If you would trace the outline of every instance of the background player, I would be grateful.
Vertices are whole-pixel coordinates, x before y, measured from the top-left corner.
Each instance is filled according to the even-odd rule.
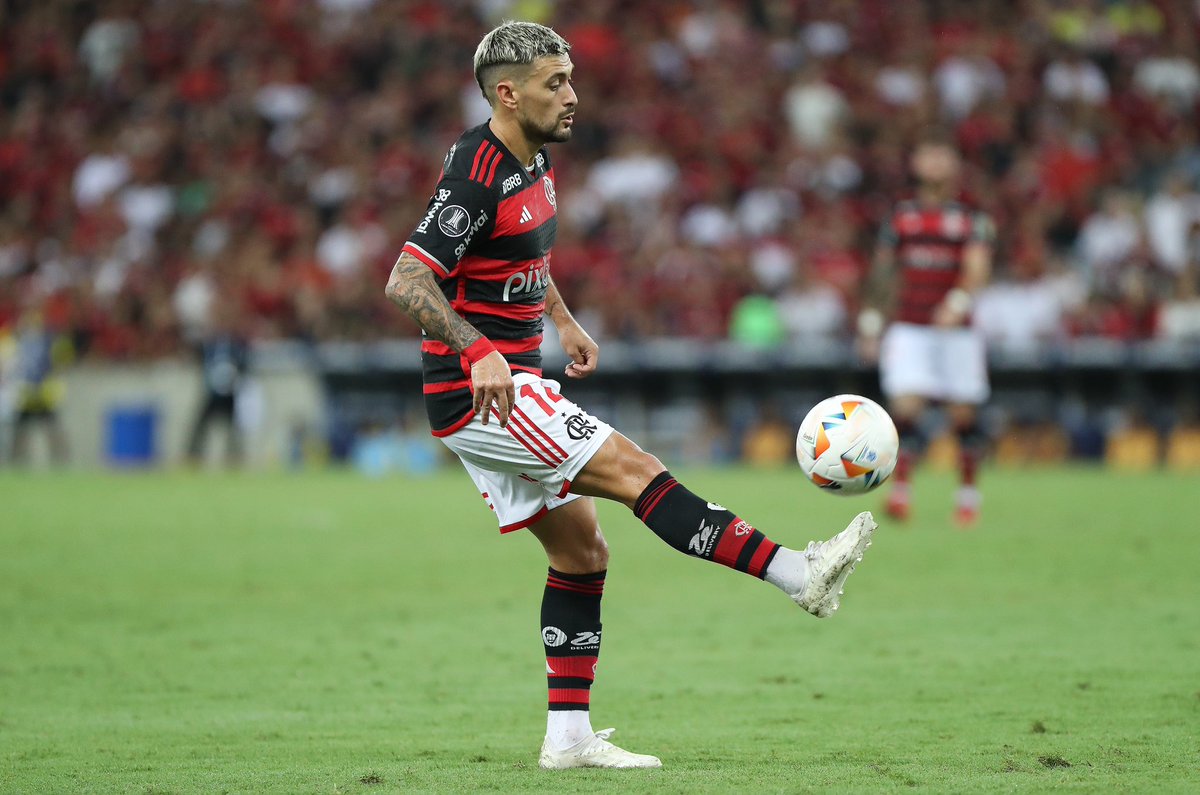
[[[659,460],[560,394],[560,384],[541,376],[542,315],[551,318],[570,361],[565,371],[568,378],[586,378],[596,370],[599,348],[569,313],[549,273],[556,229],[557,199],[547,144],[570,139],[578,100],[571,83],[570,45],[548,27],[511,21],[486,34],[473,58],[477,80],[494,113],[488,124],[466,131],[450,149],[426,213],[405,245],[387,284],[387,295],[423,328],[424,393],[432,431],[458,456],[496,516],[502,533],[526,527],[542,543],[550,565],[540,615],[549,691],[547,730],[539,761],[542,767],[659,767],[658,758],[628,752],[608,742],[609,731],[593,732],[588,711],[601,640],[600,605],[609,555],[591,496],[621,501],[658,536],[677,550],[766,579],[815,616],[827,616],[837,609],[843,583],[868,546],[875,524],[865,512],[834,538],[799,551],[780,546],[721,505],[699,498],[673,479]]]
[[[970,325],[974,296],[989,278],[995,233],[990,217],[959,200],[960,157],[954,148],[942,140],[929,140],[919,144],[911,156],[911,169],[918,182],[915,198],[899,202],[883,226],[866,295],[875,305],[864,310],[859,319],[860,342],[868,353],[878,352],[881,385],[901,437],[901,450],[886,508],[888,515],[903,520],[910,512],[910,473],[914,459],[924,450],[920,419],[929,401],[944,402],[960,446],[959,465],[961,484],[956,496],[955,517],[961,526],[976,523],[981,503],[975,476],[985,441],[979,425],[977,408],[989,395],[985,341]],[[893,318],[879,342],[886,316]]]

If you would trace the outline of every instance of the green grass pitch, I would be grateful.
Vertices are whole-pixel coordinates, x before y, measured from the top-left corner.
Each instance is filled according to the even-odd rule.
[[[0,792],[365,793],[408,791],[848,792],[853,791],[1200,792],[1200,502],[1195,475],[1116,475],[1093,468],[984,472],[984,522],[972,533],[951,529],[949,475],[923,473],[916,483],[915,520],[906,528],[882,525],[835,618],[815,621],[765,583],[670,551],[618,505],[600,509],[613,554],[605,603],[605,641],[592,703],[595,728],[618,726],[617,743],[663,757],[662,771],[539,771],[535,760],[544,725],[545,682],[537,614],[546,563],[528,533],[503,538],[463,472],[449,470],[427,479],[365,479],[347,472],[253,475],[0,473]],[[881,497],[835,498],[805,484],[795,471],[697,470],[677,473],[698,493],[729,506],[780,542],[796,545],[839,531],[857,510],[880,508]]]

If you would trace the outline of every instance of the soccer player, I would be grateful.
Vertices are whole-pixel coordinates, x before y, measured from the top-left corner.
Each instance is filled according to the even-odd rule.
[[[904,520],[910,513],[910,473],[914,461],[924,449],[920,420],[930,400],[944,403],[960,446],[959,465],[961,483],[956,495],[955,517],[960,526],[971,526],[978,520],[980,499],[975,476],[985,439],[978,422],[978,407],[989,395],[984,339],[970,325],[974,296],[989,278],[995,232],[990,217],[958,200],[960,163],[958,152],[947,142],[932,138],[919,144],[911,155],[911,169],[918,182],[915,198],[899,202],[883,226],[866,294],[876,303],[863,310],[859,318],[860,341],[866,350],[878,352],[881,384],[900,435],[901,449],[886,507],[887,515]],[[879,340],[888,313],[892,320]]]
[[[457,454],[498,521],[501,534],[526,528],[542,543],[549,563],[540,621],[549,689],[548,725],[538,764],[545,769],[661,767],[656,757],[628,752],[607,741],[612,730],[593,731],[588,707],[601,643],[601,602],[609,556],[592,497],[622,502],[657,535],[680,552],[733,568],[777,586],[809,613],[824,618],[837,610],[843,585],[869,544],[875,524],[865,511],[833,538],[797,551],[777,544],[730,510],[696,495],[674,479],[659,460],[560,393],[560,383],[542,376],[540,348],[544,316],[553,322],[570,361],[564,372],[571,380],[588,377],[597,369],[599,347],[569,312],[550,275],[558,198],[547,144],[570,140],[577,107],[568,43],[550,28],[527,22],[506,22],[484,36],[474,55],[474,72],[493,114],[489,122],[465,132],[450,148],[426,213],[401,251],[385,293],[422,327],[424,394],[432,432]]]
[[[238,393],[244,388],[248,367],[249,345],[236,328],[235,316],[228,305],[219,304],[215,309],[212,328],[208,329],[199,347],[202,364],[203,386],[204,391],[201,406],[193,425],[188,445],[188,460],[196,466],[203,462],[205,443],[213,423],[223,423],[227,429],[226,460],[231,466],[242,463],[243,451],[242,430],[239,426],[237,414]]]

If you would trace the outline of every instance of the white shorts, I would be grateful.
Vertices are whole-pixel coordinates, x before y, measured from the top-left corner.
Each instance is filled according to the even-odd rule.
[[[950,329],[904,323],[892,323],[881,340],[880,359],[881,388],[887,397],[916,396],[954,403],[979,404],[985,402],[990,393],[986,361],[986,346],[982,335],[969,328]]]
[[[581,495],[568,494],[572,480],[614,431],[610,425],[593,417],[576,404],[560,395],[558,382],[519,372],[513,375],[516,399],[507,428],[501,428],[493,413],[486,427],[477,416],[456,432],[440,440],[458,456],[485,500],[495,513],[501,534],[527,527],[554,508],[572,501]]]

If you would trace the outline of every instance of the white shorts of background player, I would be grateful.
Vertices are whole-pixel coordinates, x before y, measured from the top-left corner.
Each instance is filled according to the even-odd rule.
[[[483,497],[494,511],[502,533],[521,529],[538,520],[550,510],[578,498],[569,492],[571,482],[613,432],[610,425],[594,417],[560,394],[558,382],[526,373],[513,373],[516,399],[507,428],[501,428],[494,414],[485,427],[477,416],[456,432],[440,439],[458,456]]]
[[[990,393],[986,361],[986,345],[982,335],[970,328],[944,328],[904,323],[893,323],[884,334],[880,350],[880,373],[882,390],[887,397],[916,396],[953,403],[980,404],[987,400]]]

